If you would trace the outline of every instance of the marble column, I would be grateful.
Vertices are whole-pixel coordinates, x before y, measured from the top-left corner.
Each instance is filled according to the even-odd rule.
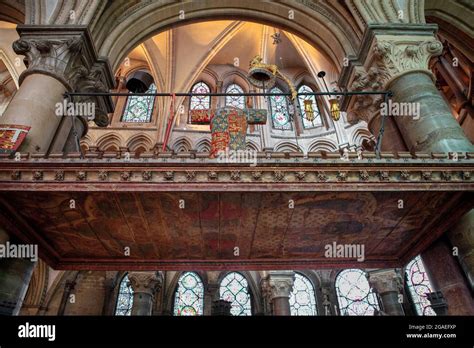
[[[272,305],[272,311],[273,315],[278,316],[290,316],[291,314],[289,299],[291,293],[293,289],[293,287],[295,276],[293,271],[270,271],[268,277],[268,289],[270,293],[270,297]]]
[[[448,231],[447,235],[452,245],[457,248],[459,262],[467,278],[471,291],[474,291],[474,208],[465,215]]]
[[[463,275],[461,268],[453,255],[453,251],[451,246],[446,238],[442,237],[434,243],[420,255],[422,259],[429,277],[431,283],[435,291],[441,291],[446,301],[448,308],[448,315],[474,315],[474,301],[468,285]]]
[[[461,127],[451,113],[449,106],[436,88],[433,75],[428,66],[430,59],[441,54],[444,46],[436,39],[437,26],[428,24],[398,24],[392,23],[387,25],[369,24],[361,46],[359,57],[353,59],[347,68],[343,69],[339,82],[340,86],[350,86],[348,90],[357,91],[381,90],[394,92],[388,110],[389,117],[394,120],[408,150],[422,152],[455,152],[474,151],[474,147],[464,133]],[[381,111],[383,99],[379,97],[358,97],[350,111],[353,120],[364,119],[370,124],[375,113]],[[401,109],[402,107],[411,108],[398,114],[395,108]]]
[[[4,259],[0,259],[0,315],[18,315],[24,300],[34,268],[36,264],[28,259],[12,258]],[[0,240],[2,244],[6,243],[9,239],[8,235],[0,227]],[[10,244],[15,242],[10,240]]]
[[[429,152],[451,152],[474,151],[474,147],[466,136],[461,127],[451,113],[450,108],[435,86],[431,75],[424,72],[413,71],[405,74],[393,80],[387,87],[394,93],[392,101],[399,103],[413,103],[413,105],[419,104],[420,110],[419,119],[415,120],[413,117],[403,116],[398,116],[394,118],[407,145],[410,151]]]
[[[51,151],[53,142],[56,149],[62,150],[69,134],[69,130],[65,130],[62,134],[58,134],[60,121],[64,114],[61,110],[59,105],[64,104],[64,95],[65,91],[101,92],[113,87],[114,81],[112,72],[107,62],[98,58],[92,39],[87,28],[80,26],[60,26],[39,28],[35,26],[25,25],[17,28],[21,38],[13,43],[13,49],[16,54],[24,55],[27,68],[20,76],[19,81],[20,87],[8,106],[0,120],[0,125],[21,125],[30,127],[29,133],[18,150],[19,152],[46,153]],[[74,102],[89,102],[96,111],[94,120],[98,126],[104,126],[108,123],[107,112],[114,110],[110,98],[77,97]]]
[[[399,297],[402,281],[400,271],[396,269],[380,269],[367,272],[367,277],[370,285],[379,296],[382,303],[382,309],[385,314],[395,316],[400,315],[404,315],[402,304],[399,301]]]
[[[132,315],[150,316],[152,314],[154,297],[156,292],[160,291],[162,284],[162,275],[156,272],[130,272],[128,275],[134,293],[133,298]]]

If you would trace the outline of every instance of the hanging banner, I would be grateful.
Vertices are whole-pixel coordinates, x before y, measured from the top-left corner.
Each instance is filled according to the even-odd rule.
[[[16,151],[24,140],[31,127],[27,126],[17,125],[0,125],[0,154],[10,154],[16,152]]]

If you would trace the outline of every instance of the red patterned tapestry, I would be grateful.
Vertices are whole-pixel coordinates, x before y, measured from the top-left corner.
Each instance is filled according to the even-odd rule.
[[[25,138],[31,127],[19,125],[0,125],[0,154],[5,153],[10,154],[15,152],[19,147]]]

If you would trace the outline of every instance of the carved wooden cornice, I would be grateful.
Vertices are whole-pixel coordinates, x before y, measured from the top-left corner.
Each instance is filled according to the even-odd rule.
[[[65,191],[105,191],[109,190],[124,191],[132,190],[155,191],[217,191],[221,190],[244,191],[278,191],[284,189],[290,191],[338,191],[442,190],[469,191],[474,189],[474,182],[471,174],[474,167],[474,153],[458,153],[458,160],[452,159],[452,154],[442,153],[427,154],[423,153],[412,154],[408,153],[382,153],[380,160],[372,153],[363,153],[360,160],[355,153],[349,153],[349,160],[341,159],[340,153],[311,153],[304,157],[302,153],[289,154],[281,153],[259,154],[257,165],[241,164],[221,164],[216,159],[200,158],[191,153],[176,156],[166,153],[156,155],[144,154],[139,158],[130,159],[118,154],[100,157],[80,159],[76,153],[64,158],[52,156],[45,158],[40,155],[24,156],[19,161],[6,157],[0,157],[0,191],[30,190]]]

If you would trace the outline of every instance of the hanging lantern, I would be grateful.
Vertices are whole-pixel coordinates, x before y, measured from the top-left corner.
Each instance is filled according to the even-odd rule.
[[[340,118],[340,109],[338,101],[338,99],[336,98],[329,100],[330,104],[330,112],[332,117],[334,121],[338,121]]]
[[[312,100],[304,100],[304,109],[306,118],[309,122],[313,122],[315,118],[314,116],[313,105]]]

